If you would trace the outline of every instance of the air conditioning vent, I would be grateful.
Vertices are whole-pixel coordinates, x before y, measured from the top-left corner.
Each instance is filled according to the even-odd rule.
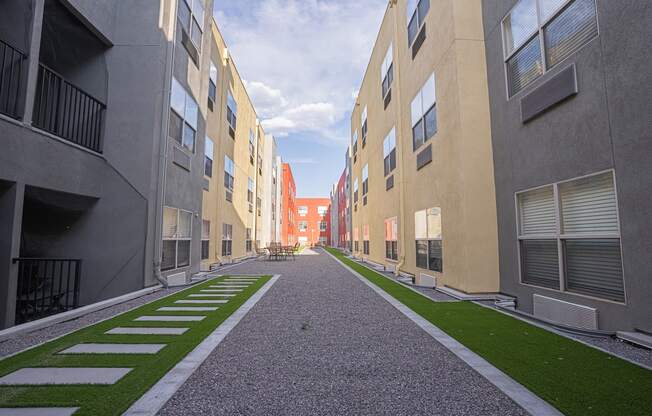
[[[424,150],[417,154],[417,170],[419,170],[423,167],[430,163],[432,160],[432,145],[428,145]]]
[[[226,200],[230,202],[232,202],[233,195],[232,191],[227,190],[226,193]]]
[[[591,330],[598,330],[598,320],[597,309],[560,300],[536,294],[533,294],[534,316],[538,318],[573,327]]]

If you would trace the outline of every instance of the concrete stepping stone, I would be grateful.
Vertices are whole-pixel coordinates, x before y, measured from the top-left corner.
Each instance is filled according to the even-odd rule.
[[[20,369],[0,378],[0,385],[74,385],[81,384],[102,385],[108,385],[115,384],[132,370],[132,368],[83,368],[73,367],[61,368],[51,367],[49,368],[24,368]]]
[[[204,289],[199,292],[204,292],[208,293],[213,292],[222,292],[226,293],[237,292],[242,292],[242,289]]]
[[[167,345],[165,344],[114,344],[92,343],[82,343],[59,352],[58,354],[156,354]]]
[[[223,304],[228,302],[228,300],[199,300],[196,299],[192,300],[181,300],[175,301],[175,304]]]
[[[243,289],[248,287],[248,285],[213,285],[208,287],[212,288],[229,289]]]
[[[180,311],[195,312],[199,311],[204,312],[211,311],[215,311],[219,308],[217,307],[206,307],[188,306],[182,307],[184,306],[181,306],[177,307],[162,307],[156,310],[161,312]]]
[[[207,297],[234,297],[237,295],[233,294],[191,294],[187,297],[191,297],[195,298],[200,297],[202,298]]]
[[[182,322],[199,321],[203,320],[207,316],[176,315],[177,316],[163,315],[158,316],[141,316],[133,321],[148,322]]]
[[[105,332],[105,334],[114,335],[181,335],[185,333],[189,328],[171,328],[161,327],[157,328],[139,327],[117,327]]]
[[[0,408],[0,416],[72,416],[80,408],[67,408],[58,407],[54,408]]]
[[[227,278],[226,278],[222,281],[256,281],[260,278],[258,277],[229,277]]]

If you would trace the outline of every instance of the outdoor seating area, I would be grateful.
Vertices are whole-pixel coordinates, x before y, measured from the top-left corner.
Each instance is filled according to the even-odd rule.
[[[285,246],[280,243],[270,243],[270,245],[265,248],[267,256],[266,260],[275,260],[273,261],[286,260],[290,258],[294,260],[296,259],[295,254],[300,250],[300,244],[298,243],[292,246]]]

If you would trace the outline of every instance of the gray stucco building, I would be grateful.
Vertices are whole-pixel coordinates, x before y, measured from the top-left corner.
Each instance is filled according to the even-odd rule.
[[[150,286],[173,274],[178,281],[187,281],[200,267],[205,122],[210,54],[202,54],[210,37],[201,35],[210,25],[212,0],[179,2],[184,8],[177,17],[177,1],[100,2],[89,0],[1,0],[0,5],[0,99],[0,306],[1,328]],[[180,102],[169,102],[173,76],[178,92],[185,89],[185,113],[180,127],[170,115]],[[162,244],[163,227],[176,227],[174,258],[170,258],[170,240]],[[177,224],[163,224],[163,206],[179,210]]]
[[[652,331],[652,232],[652,196],[650,189],[652,182],[652,72],[649,68],[652,57],[650,46],[652,11],[648,1],[568,0],[484,0],[483,7],[487,70],[491,110],[500,254],[501,292],[516,297],[518,309],[544,319],[587,329]]]

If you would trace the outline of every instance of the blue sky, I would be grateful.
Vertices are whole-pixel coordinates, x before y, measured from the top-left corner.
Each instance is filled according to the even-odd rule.
[[[350,134],[350,112],[360,85],[388,0],[215,0],[214,15],[267,133],[273,134],[277,140],[281,157],[292,165],[299,197],[328,196],[332,184],[337,181],[344,167],[344,157]]]

